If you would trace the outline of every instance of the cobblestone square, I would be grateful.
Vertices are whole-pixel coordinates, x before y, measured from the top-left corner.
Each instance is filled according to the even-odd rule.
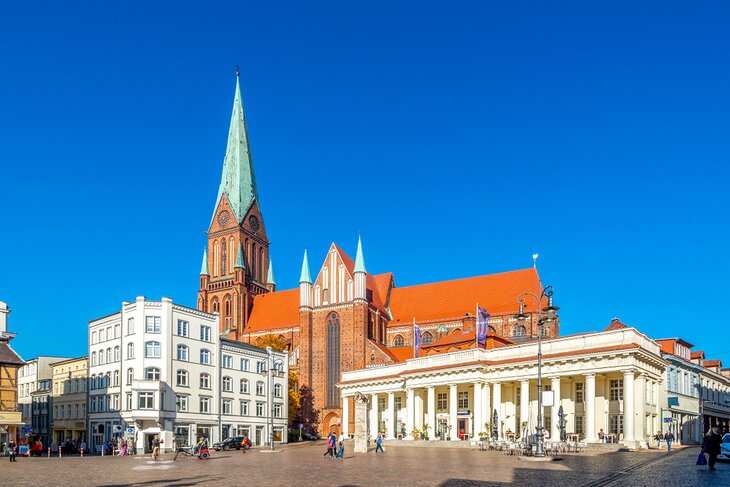
[[[715,472],[695,465],[698,448],[688,448],[670,453],[651,451],[594,454],[564,455],[562,461],[545,463],[522,462],[516,457],[497,453],[451,448],[392,447],[376,457],[373,453],[354,455],[349,448],[343,461],[323,457],[324,445],[317,443],[289,445],[274,453],[253,450],[244,454],[240,452],[213,452],[211,459],[204,461],[193,458],[179,458],[173,462],[173,454],[164,454],[159,462],[153,462],[149,456],[129,457],[20,458],[14,465],[5,459],[0,464],[0,486],[26,485],[55,487],[70,486],[197,486],[210,485],[249,486],[272,485],[345,486],[500,486],[505,485],[616,486],[629,485],[633,487],[666,485],[697,486],[730,485],[730,464],[719,464]]]

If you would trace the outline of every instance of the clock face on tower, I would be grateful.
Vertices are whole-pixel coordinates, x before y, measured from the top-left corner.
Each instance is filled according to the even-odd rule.
[[[253,215],[252,214],[249,218],[249,224],[253,232],[257,232],[260,228],[260,223],[257,217]]]
[[[226,226],[229,220],[230,216],[229,212],[225,210],[223,210],[219,213],[218,217],[218,221],[221,226]]]

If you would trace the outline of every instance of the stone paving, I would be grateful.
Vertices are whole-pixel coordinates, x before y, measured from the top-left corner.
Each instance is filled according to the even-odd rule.
[[[343,461],[322,457],[325,447],[322,443],[305,443],[286,446],[276,453],[254,450],[247,452],[212,452],[211,459],[204,461],[193,458],[179,458],[173,463],[173,454],[164,454],[159,462],[153,462],[148,455],[135,457],[117,457],[19,458],[17,463],[11,463],[4,458],[0,459],[0,486],[127,486],[142,487],[175,486],[183,487],[208,485],[251,486],[303,485],[312,486],[404,486],[481,487],[510,485],[571,486],[597,487],[606,485],[617,486],[711,486],[730,485],[730,463],[719,463],[717,472],[694,465],[699,448],[688,448],[670,453],[653,451],[573,454],[563,455],[563,461],[534,463],[493,452],[446,448],[393,447],[376,457],[373,453],[354,455],[349,448]]]

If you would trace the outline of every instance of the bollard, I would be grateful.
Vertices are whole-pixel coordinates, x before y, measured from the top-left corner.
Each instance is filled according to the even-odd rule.
[[[105,450],[104,445],[102,445],[101,450],[101,455],[103,458],[105,454]]]
[[[83,448],[80,448],[80,457],[83,458],[84,452]]]
[[[50,458],[51,454],[51,449],[52,448],[48,447],[48,458]]]
[[[61,446],[59,446],[58,449],[58,457],[60,458],[62,457],[62,453]]]

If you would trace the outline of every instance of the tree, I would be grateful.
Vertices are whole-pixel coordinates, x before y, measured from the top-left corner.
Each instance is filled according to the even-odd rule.
[[[270,347],[274,351],[281,352],[287,349],[286,341],[279,336],[275,335],[265,335],[256,341],[256,345],[262,348]]]
[[[289,396],[288,413],[288,420],[291,428],[295,429],[299,428],[297,423],[300,417],[301,409],[301,395],[298,389],[298,385],[299,379],[298,375],[294,370],[290,370],[288,378],[288,392]]]

